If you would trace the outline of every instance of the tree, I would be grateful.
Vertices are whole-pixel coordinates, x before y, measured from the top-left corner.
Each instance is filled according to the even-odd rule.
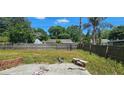
[[[103,21],[107,18],[103,17],[88,17],[88,21],[90,21],[88,23],[84,24],[84,29],[88,28],[92,28],[93,30],[92,35],[92,39],[94,45],[95,43],[96,45],[97,41],[98,36],[100,39],[101,35],[101,32],[100,34],[101,28],[110,27],[112,27],[112,25],[108,23],[106,23]]]
[[[50,35],[50,38],[55,39],[60,39],[59,36],[59,35],[64,33],[65,32],[65,28],[60,26],[53,26],[49,28],[48,31]]]
[[[11,31],[9,35],[10,41],[10,42],[15,43],[33,43],[34,41],[34,37],[32,33],[28,31],[24,30],[25,31],[14,30],[12,31]]]
[[[78,42],[81,40],[82,32],[82,31],[79,26],[75,25],[74,25],[67,27],[66,32],[67,30],[67,33],[71,36],[69,37],[73,40],[71,41]]]
[[[15,43],[30,43],[34,42],[34,37],[31,31],[30,21],[29,23],[28,20],[26,18],[22,17],[13,17],[9,19],[10,23],[9,28],[8,26],[9,30],[9,38],[10,42]]]
[[[48,40],[48,36],[47,32],[46,32],[41,28],[36,28],[38,29],[33,29],[33,33],[35,36],[35,38],[37,38],[41,40],[42,41],[43,40],[47,41],[45,40]]]
[[[2,17],[0,17],[0,35],[2,35],[2,33],[7,31],[9,24],[8,18]]]
[[[70,35],[66,32],[61,34],[57,37],[60,39],[69,39],[70,37]]]
[[[118,27],[114,27],[110,33],[109,36],[109,37],[110,40],[114,40],[121,39],[119,40],[124,39],[124,26],[116,26]]]
[[[9,19],[10,23],[9,27],[10,25],[9,29],[10,28],[9,30],[16,29],[17,30],[21,30],[19,31],[24,30],[30,31],[31,29],[31,25],[29,21],[28,22],[27,18],[21,17],[12,17],[10,18]]]
[[[61,42],[62,41],[58,39],[57,38],[56,43],[60,44]]]
[[[90,44],[91,38],[91,33],[90,35],[91,30],[88,30],[86,34],[87,35],[83,35],[83,43],[88,44]]]
[[[0,43],[4,43],[2,44],[7,43],[8,43],[9,39],[7,36],[0,36]]]
[[[104,39],[108,39],[109,37],[109,33],[110,35],[111,30],[104,30],[102,31],[101,32],[101,38]]]

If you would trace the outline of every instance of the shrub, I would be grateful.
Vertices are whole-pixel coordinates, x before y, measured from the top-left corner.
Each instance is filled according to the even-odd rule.
[[[56,43],[60,44],[61,42],[62,41],[58,39],[57,38]]]

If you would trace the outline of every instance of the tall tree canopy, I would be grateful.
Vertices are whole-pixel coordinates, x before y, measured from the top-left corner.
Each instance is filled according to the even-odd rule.
[[[88,21],[90,21],[88,23],[84,24],[84,29],[88,28],[92,28],[93,29],[92,34],[92,38],[93,44],[96,44],[97,42],[97,38],[100,37],[101,37],[101,32],[100,34],[101,28],[110,27],[112,27],[112,25],[108,23],[107,23],[103,21],[107,18],[103,17],[88,17]]]
[[[14,17],[10,18],[10,24],[11,22],[10,27],[10,36],[9,34],[10,38],[10,42],[17,43],[30,43],[34,42],[34,37],[31,31],[31,28],[30,23],[26,18],[22,17]]]
[[[4,18],[0,18],[0,35],[3,36],[8,36],[9,37],[9,41],[13,43],[22,43],[26,42],[31,43],[33,42],[33,38],[34,38],[32,33],[31,30],[30,22],[25,18],[23,17],[6,17]]]
[[[50,37],[50,38],[55,39],[59,39],[64,38],[62,36],[65,32],[65,28],[61,26],[53,26],[48,29],[48,30]]]
[[[58,39],[70,39],[70,36],[67,32],[67,31],[63,33],[61,33],[58,37]]]
[[[101,32],[101,38],[104,39],[108,39],[110,34],[111,30],[104,30],[102,31]]]
[[[33,29],[33,33],[35,36],[35,38],[37,38],[42,41],[42,40],[46,40],[44,41],[48,40],[48,36],[47,32],[46,32],[41,28],[36,28],[38,29]]]
[[[1,37],[2,33],[6,32],[8,29],[9,23],[8,19],[10,19],[5,17],[0,17],[0,35]]]
[[[124,26],[116,26],[118,27],[114,27],[110,33],[109,36],[109,37],[110,40],[114,40],[121,39],[119,40],[124,39]]]
[[[50,35],[50,38],[55,39],[72,39],[72,41],[77,42],[79,42],[81,38],[82,34],[82,32],[79,26],[75,25],[71,25],[73,26],[70,26],[65,29],[64,27],[58,26],[54,26],[50,27],[48,31]]]
[[[83,43],[85,44],[89,44],[91,41],[91,30],[89,28],[86,34],[87,35],[83,35]]]
[[[78,42],[79,42],[81,38],[82,34],[82,31],[79,26],[75,25],[74,25],[67,27],[66,32],[67,30],[67,33],[71,36],[69,37],[73,40],[71,41]]]

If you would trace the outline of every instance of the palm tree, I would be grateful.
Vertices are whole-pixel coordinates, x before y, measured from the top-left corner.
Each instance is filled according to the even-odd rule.
[[[84,29],[91,28],[93,29],[92,36],[92,41],[94,45],[97,43],[97,32],[100,32],[100,28],[103,28],[107,26],[107,27],[111,27],[112,25],[108,23],[104,23],[104,20],[107,18],[105,17],[88,17],[88,23],[84,24]]]

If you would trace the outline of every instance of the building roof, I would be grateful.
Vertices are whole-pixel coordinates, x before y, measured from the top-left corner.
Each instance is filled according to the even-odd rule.
[[[124,42],[124,38],[123,40],[112,40],[108,42]]]
[[[75,43],[70,39],[59,39],[62,43]],[[56,41],[57,39],[50,39],[45,42],[49,43],[56,43]]]
[[[101,39],[102,44],[103,43],[106,43],[110,41],[111,40],[105,39]]]

